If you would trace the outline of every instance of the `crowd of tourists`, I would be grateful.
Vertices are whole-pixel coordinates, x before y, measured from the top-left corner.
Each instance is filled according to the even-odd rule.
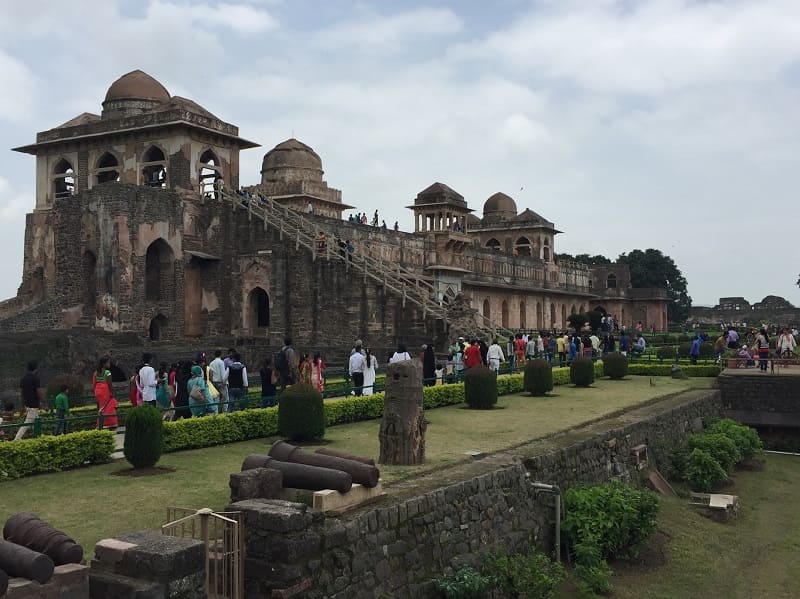
[[[786,360],[795,358],[798,334],[798,329],[786,327],[780,328],[773,325],[765,325],[761,327],[749,329],[740,334],[735,326],[727,326],[715,341],[714,347],[716,362],[720,362],[727,351],[744,361],[746,367],[755,366],[757,361],[759,370],[763,372],[767,371],[769,360]],[[698,334],[692,346],[693,354],[696,341],[699,346],[699,341],[704,334]]]
[[[370,221],[365,211],[364,213],[359,212],[355,214],[350,214],[348,217],[348,222],[352,224],[370,225],[374,227],[379,227],[384,230],[387,230],[386,221],[379,218],[378,210],[375,210],[374,215]],[[396,220],[393,227],[394,231],[399,231],[399,224]]]

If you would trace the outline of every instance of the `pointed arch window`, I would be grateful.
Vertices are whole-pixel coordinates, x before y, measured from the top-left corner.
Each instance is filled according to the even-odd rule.
[[[203,197],[217,199],[219,188],[223,179],[219,159],[213,151],[209,149],[204,152],[200,157],[199,162],[199,180],[200,192]]]
[[[75,191],[75,173],[71,163],[63,158],[55,165],[52,179],[53,183],[53,193],[55,199],[65,198],[74,195]]]
[[[97,184],[112,182],[120,182],[120,175],[119,162],[116,156],[109,152],[105,152],[98,161],[95,170],[95,175]]]
[[[492,250],[499,251],[501,250],[501,243],[496,239],[495,238],[491,238],[486,242],[485,247]]]
[[[143,155],[141,166],[142,180],[143,184],[149,187],[160,188],[166,188],[167,181],[166,158],[163,151],[158,146],[150,146]]]

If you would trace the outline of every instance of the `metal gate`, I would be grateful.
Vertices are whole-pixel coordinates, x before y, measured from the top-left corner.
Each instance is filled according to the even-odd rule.
[[[160,528],[164,535],[201,540],[206,546],[206,573],[205,588],[207,599],[244,599],[244,550],[243,517],[242,512],[215,512],[208,508],[196,510],[169,506],[167,510],[167,523]]]

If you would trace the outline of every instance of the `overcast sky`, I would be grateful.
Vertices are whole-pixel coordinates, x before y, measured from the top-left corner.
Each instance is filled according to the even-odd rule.
[[[138,67],[160,80],[172,94],[191,98],[221,118],[239,126],[241,135],[264,146],[241,154],[241,183],[258,183],[262,153],[293,135],[319,152],[328,184],[343,191],[343,201],[411,230],[413,219],[405,206],[430,183],[440,180],[461,193],[480,216],[485,198],[500,190],[552,221],[565,233],[556,237],[556,252],[604,254],[613,258],[635,248],[657,247],[673,258],[686,277],[695,305],[714,305],[720,296],[742,295],[752,302],[776,293],[799,305],[800,213],[796,193],[800,167],[800,3],[796,0],[723,1],[637,0],[464,1],[443,3],[274,0],[242,2],[82,0],[67,7],[62,2],[0,0],[0,68],[3,90],[0,94],[0,236],[5,240],[0,272],[0,297],[14,296],[21,276],[25,214],[34,207],[34,158],[8,149],[32,142],[37,131],[49,129],[85,111],[98,113],[110,82]]]

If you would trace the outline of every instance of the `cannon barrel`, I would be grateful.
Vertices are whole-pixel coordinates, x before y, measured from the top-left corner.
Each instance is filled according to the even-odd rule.
[[[354,461],[363,463],[371,466],[375,466],[374,459],[355,455],[348,453],[326,448],[317,448],[314,453],[332,456]]]
[[[281,471],[283,475],[283,486],[288,487],[315,491],[331,489],[344,493],[348,492],[352,487],[352,477],[348,472],[303,464],[279,461],[267,455],[251,454],[244,459],[242,470],[257,468],[269,468]]]
[[[377,486],[380,474],[378,468],[356,461],[319,453],[312,453],[282,441],[277,441],[271,447],[269,455],[277,460],[343,471],[351,475],[353,482],[372,488]]]
[[[31,579],[43,584],[47,583],[51,578],[55,567],[52,559],[48,556],[8,541],[0,541],[0,569],[12,577],[18,577]]]
[[[54,528],[31,512],[18,512],[8,519],[3,529],[3,535],[6,540],[44,554],[50,557],[56,566],[71,563],[80,563],[83,557],[83,549],[71,538],[64,533]]]

